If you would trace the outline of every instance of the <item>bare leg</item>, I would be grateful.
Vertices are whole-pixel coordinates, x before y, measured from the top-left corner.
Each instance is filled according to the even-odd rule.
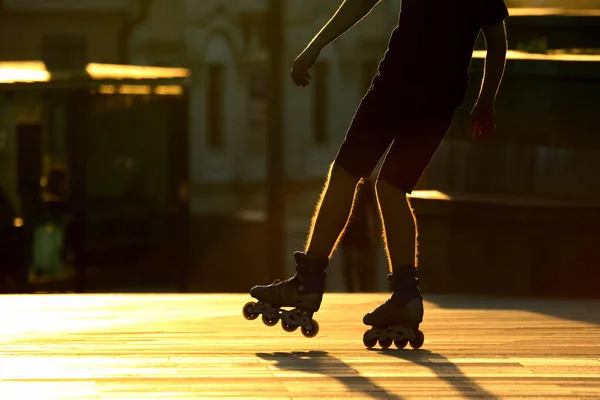
[[[358,276],[358,269],[359,265],[358,260],[358,253],[356,248],[348,247],[343,249],[344,274],[347,292],[358,292],[360,280]]]
[[[371,280],[369,274],[370,271],[374,269],[375,264],[373,259],[371,257],[371,249],[370,248],[360,249],[359,248],[357,257],[358,263],[357,269],[358,273],[358,280],[357,291],[362,292],[369,292],[371,289]]]
[[[341,168],[336,167],[334,162],[330,171],[320,200],[317,204],[304,253],[298,252],[294,253],[296,264],[296,273],[292,278],[269,285],[258,285],[253,287],[250,292],[251,296],[259,300],[259,303],[244,308],[244,315],[250,319],[262,313],[270,318],[274,311],[273,304],[277,305],[276,313],[281,313],[282,320],[289,326],[302,326],[312,334],[318,332],[318,325],[313,324],[312,315],[319,310],[325,289],[326,271],[329,262],[329,258],[336,246],[349,218],[352,207],[357,185],[360,179],[353,176]],[[292,311],[279,311],[281,307],[295,307]]]
[[[417,336],[418,327],[423,319],[423,302],[416,274],[415,262],[416,224],[405,193],[384,180],[377,180],[377,196],[380,209],[386,253],[392,274],[389,282],[393,293],[390,299],[373,311],[364,315],[363,324],[378,327],[388,327],[399,324],[404,327],[395,332],[419,346],[422,344],[422,336]],[[412,240],[406,240],[405,231],[412,235]],[[377,330],[371,333],[377,338]]]
[[[334,251],[337,245],[343,231],[348,221],[352,207],[357,185],[360,179],[353,176],[343,169],[333,163],[331,168],[323,191],[320,199],[316,207],[309,233],[305,249],[306,252],[319,256],[329,258]]]
[[[394,266],[409,265],[416,265],[417,232],[415,219],[404,192],[384,180],[378,180],[376,187],[377,198],[382,226],[383,236],[390,272],[393,272]]]

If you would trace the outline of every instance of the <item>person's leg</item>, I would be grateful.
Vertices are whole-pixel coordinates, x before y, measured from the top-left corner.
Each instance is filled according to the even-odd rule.
[[[392,142],[393,138],[392,130],[385,128],[389,122],[389,115],[381,112],[383,101],[372,94],[367,94],[361,103],[353,119],[352,123],[329,172],[325,187],[317,204],[304,251],[295,253],[296,273],[293,277],[283,282],[276,282],[270,285],[259,285],[252,288],[251,295],[262,302],[282,306],[292,306],[314,311],[319,309],[324,291],[326,270],[329,262],[329,258],[336,246],[350,215],[357,184],[363,178],[370,176],[373,170]]]
[[[316,206],[309,232],[305,248],[306,253],[313,254],[317,256],[329,258],[334,251],[336,246],[350,215],[357,185],[361,178],[351,174],[334,162],[330,170],[324,189]]]
[[[382,167],[376,183],[376,193],[383,233],[384,242],[389,263],[390,272],[394,273],[399,268],[406,266],[417,267],[418,243],[418,230],[416,218],[407,198],[407,194],[411,193],[430,161],[433,157],[449,128],[453,118],[453,112],[446,112],[420,121],[407,124],[391,148]],[[410,237],[409,241],[403,240],[407,234],[407,230]]]
[[[359,282],[357,256],[357,249],[353,247],[349,246],[344,246],[342,254],[343,259],[344,277],[345,287],[347,292],[353,293],[359,291]]]
[[[394,273],[394,266],[407,265],[416,265],[416,221],[406,198],[406,192],[396,187],[390,183],[384,180],[378,180],[376,187],[377,200],[379,205],[380,219],[382,226],[382,235],[384,242],[384,247],[388,258],[389,272]],[[414,239],[409,242],[403,240],[407,234]]]
[[[356,268],[357,274],[357,283],[356,287],[358,292],[370,292],[370,281],[367,272],[373,269],[374,264],[372,259],[370,259],[370,248],[368,247],[357,248],[357,257],[356,255],[357,264]]]
[[[391,299],[364,317],[363,321],[366,325],[381,326],[404,323],[417,329],[423,318],[422,296],[418,285],[416,260],[417,234],[416,221],[405,196],[411,193],[444,137],[452,121],[453,113],[448,112],[405,125],[394,142],[381,169],[376,186],[385,247],[391,271],[389,278],[393,293]],[[404,230],[409,230],[414,240],[403,246]]]
[[[378,100],[367,95],[361,104],[354,118],[347,135],[332,165],[323,191],[315,209],[304,252],[324,257],[330,257],[336,247],[350,216],[354,199],[357,193],[357,186],[361,178],[368,178],[393,141],[393,132],[389,127],[389,121],[379,113]]]

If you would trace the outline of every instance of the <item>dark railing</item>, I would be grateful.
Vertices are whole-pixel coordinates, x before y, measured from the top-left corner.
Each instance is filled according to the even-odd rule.
[[[465,107],[458,111],[454,125],[429,168],[428,188],[446,192],[475,193],[577,200],[600,200],[600,177],[597,173],[600,163],[600,136],[598,132],[600,116],[597,110],[597,103],[600,96],[600,55],[592,61],[561,59],[527,59],[518,55],[508,61],[507,71],[497,105],[498,130],[494,136],[485,140],[475,140],[468,135],[467,126],[470,107]],[[474,59],[467,105],[473,105],[480,86],[483,59]]]

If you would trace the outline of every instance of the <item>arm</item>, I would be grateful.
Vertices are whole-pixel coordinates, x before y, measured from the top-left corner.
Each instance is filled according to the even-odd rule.
[[[478,100],[472,112],[470,126],[471,133],[476,136],[486,136],[492,134],[495,129],[495,103],[497,94],[505,71],[507,48],[506,31],[504,22],[499,24],[489,25],[483,25],[483,31],[486,42],[487,50],[487,54],[485,64],[483,81]]]
[[[295,59],[291,72],[292,78],[297,85],[303,87],[309,84],[311,77],[308,71],[315,63],[322,49],[332,42],[352,27],[359,21],[367,15],[380,0],[344,0],[340,7],[334,15],[312,40],[300,55]]]
[[[505,24],[501,23],[496,25],[484,26],[483,31],[487,48],[487,54],[485,62],[484,78],[478,102],[483,102],[487,104],[494,104],[505,70],[507,49],[507,44]]]
[[[374,7],[380,0],[344,0],[342,4],[334,15],[308,45],[313,46],[321,50],[348,30],[365,17]]]

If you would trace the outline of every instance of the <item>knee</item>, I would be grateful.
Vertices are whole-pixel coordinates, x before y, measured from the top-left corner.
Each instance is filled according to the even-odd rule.
[[[356,186],[362,178],[362,177],[354,175],[347,171],[346,169],[334,162],[330,168],[329,179],[329,185],[336,185],[351,186],[356,187]]]

